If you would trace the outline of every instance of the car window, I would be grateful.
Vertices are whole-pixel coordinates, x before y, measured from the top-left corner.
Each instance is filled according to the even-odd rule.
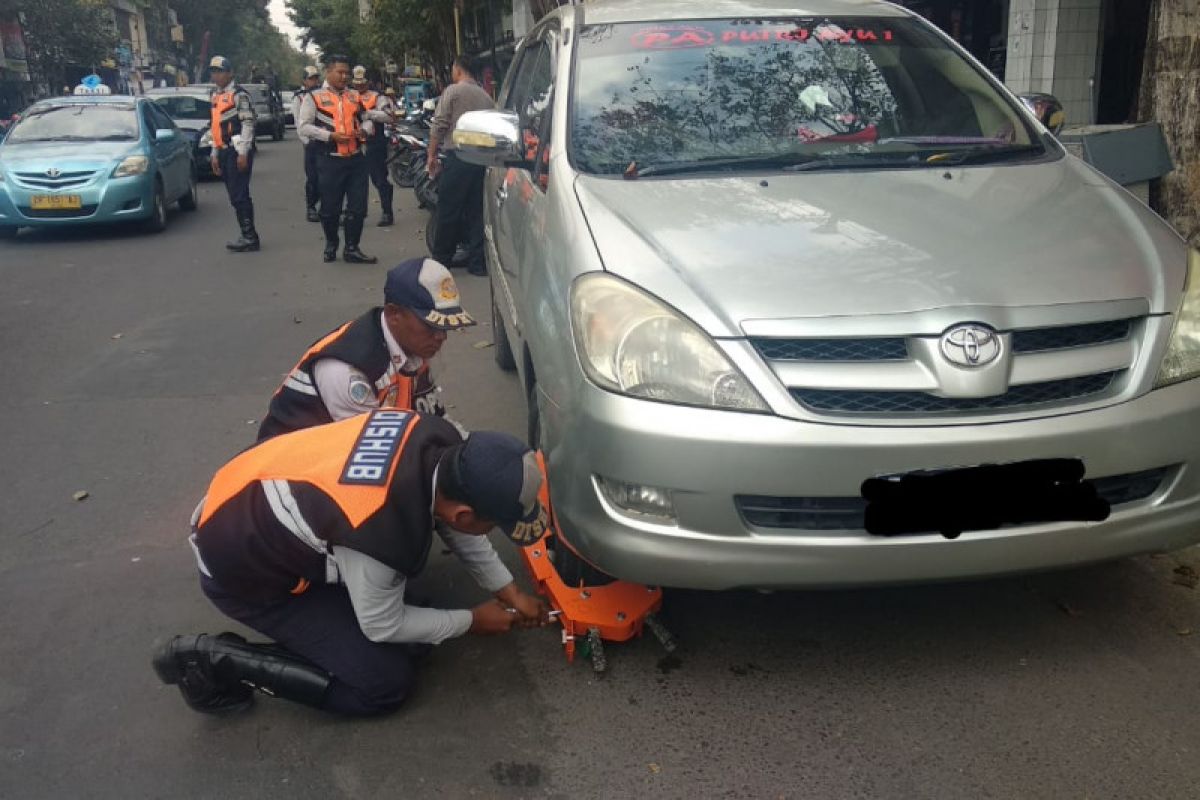
[[[139,131],[137,112],[132,104],[107,103],[103,104],[64,103],[36,105],[27,110],[21,120],[8,134],[7,143],[44,141],[121,141],[138,139]]]
[[[913,166],[935,165],[927,159],[945,150],[1021,147],[1042,152],[1039,140],[1012,103],[977,69],[922,22],[901,18],[839,17],[684,21],[667,25],[642,23],[586,26],[580,32],[573,90],[570,141],[572,159],[583,172],[618,175],[632,162],[640,166],[761,158],[835,156],[848,159],[889,155],[894,161],[909,157]]]
[[[161,107],[152,102],[145,105],[151,112],[153,116],[156,129],[175,129],[175,124],[169,114],[165,113]]]
[[[533,170],[537,185],[544,190],[548,182],[549,140],[549,118],[554,79],[553,69],[554,53],[554,38],[551,32],[530,46],[523,55],[506,107],[518,113],[526,157],[534,166]]]
[[[211,115],[211,100],[205,97],[182,95],[154,97],[154,102],[172,118],[178,120],[209,120]]]

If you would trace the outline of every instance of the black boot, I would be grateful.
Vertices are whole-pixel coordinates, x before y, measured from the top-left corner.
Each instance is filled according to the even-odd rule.
[[[392,211],[385,209],[381,215],[380,219],[377,223],[377,227],[388,227],[394,225],[394,217]]]
[[[169,685],[177,685],[187,705],[196,711],[218,715],[231,714],[246,710],[254,704],[254,689],[237,681],[232,676],[220,674],[200,652],[199,641],[211,637],[202,636],[177,636],[158,649],[152,661],[153,667],[160,680]],[[216,638],[244,643],[244,638],[231,633],[225,633]]]
[[[336,260],[339,243],[338,218],[321,217],[320,219],[325,237],[326,242],[324,251],[323,260],[326,264]]]
[[[310,662],[276,645],[259,645],[246,643],[244,639],[232,634],[216,636],[177,636],[161,648],[154,658],[154,669],[165,683],[178,684],[187,702],[197,710],[211,712],[211,693],[213,689],[230,697],[256,689],[270,696],[289,700],[320,709],[331,681],[329,674]],[[191,698],[187,682],[189,670],[204,675],[210,694]]]
[[[380,220],[376,223],[378,227],[386,227],[394,225],[393,204],[393,195],[392,188],[389,183],[380,193],[382,211]]]
[[[313,223],[320,222],[321,219],[315,206],[308,206],[306,213],[306,221]]]
[[[366,254],[358,247],[363,227],[363,219],[355,214],[347,214],[345,223],[346,237],[346,245],[343,251],[343,260],[348,263],[369,264],[377,263],[378,258]]]
[[[243,209],[239,208],[236,212],[241,234],[237,240],[225,243],[228,250],[235,252],[245,252],[258,251],[260,247],[260,241],[254,225],[254,216],[253,209]]]

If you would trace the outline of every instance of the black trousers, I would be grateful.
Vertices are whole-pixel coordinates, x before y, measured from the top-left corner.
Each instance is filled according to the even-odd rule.
[[[218,152],[218,162],[231,206],[238,212],[253,216],[253,203],[250,192],[250,185],[252,174],[255,154],[253,148],[248,155],[249,166],[245,172],[239,171],[237,165],[237,153],[233,147],[225,147]]]
[[[326,152],[320,156],[318,163],[322,226],[328,243],[337,243],[338,227],[344,204],[346,209],[345,238],[347,247],[357,247],[360,241],[367,206],[368,186],[368,167],[366,158],[362,155],[341,158],[330,155]]]
[[[324,143],[316,142],[309,142],[304,148],[305,198],[307,208],[316,208],[320,200],[318,168],[319,159],[326,149]]]
[[[468,253],[468,267],[474,271],[485,270],[483,219],[483,189],[485,168],[462,161],[451,151],[445,160],[444,169],[439,179],[437,214],[438,224],[432,257],[449,268],[456,248],[460,241],[465,241]]]
[[[393,188],[389,180],[387,167],[388,145],[386,137],[378,136],[368,141],[366,155],[370,180],[378,194],[383,213],[390,216],[393,212]]]
[[[227,593],[213,580],[201,575],[201,590],[221,612],[268,637],[288,650],[307,659],[331,674],[333,679],[322,706],[332,712],[358,716],[376,715],[396,710],[411,693],[415,684],[415,667],[406,645],[372,642],[362,633],[345,586],[315,585],[303,593],[271,605],[254,605]]]

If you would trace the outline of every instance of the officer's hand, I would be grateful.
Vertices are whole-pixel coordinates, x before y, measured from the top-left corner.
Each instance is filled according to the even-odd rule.
[[[332,132],[330,135],[330,140],[336,144],[344,144],[351,141],[353,137],[351,135],[341,132]]]
[[[431,177],[437,177],[443,167],[440,160],[434,157],[427,160],[427,170]]]
[[[514,611],[510,611],[504,604],[497,600],[490,600],[472,609],[472,623],[469,631],[474,634],[487,635],[501,634],[509,632],[517,619],[517,615]]]
[[[511,606],[516,609],[518,616],[517,624],[521,627],[540,627],[550,624],[550,619],[548,615],[548,609],[544,602],[539,598],[522,592],[517,594],[512,600]]]
[[[214,176],[221,177],[221,172],[218,159],[214,157],[210,161],[211,168]]]
[[[237,158],[237,167],[239,172],[246,172],[249,168],[249,162],[248,155],[239,154]]]

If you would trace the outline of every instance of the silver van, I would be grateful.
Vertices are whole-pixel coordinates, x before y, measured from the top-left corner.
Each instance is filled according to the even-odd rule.
[[[486,236],[498,362],[519,372],[529,393],[530,433],[547,454],[552,497],[568,548],[560,548],[559,566],[572,577],[602,573],[647,583],[696,588],[853,586],[952,579],[1051,568],[1181,548],[1200,541],[1200,259],[1140,201],[1068,153],[1024,105],[945,35],[903,8],[871,0],[725,1],[623,0],[560,7],[522,41],[497,109],[463,116],[454,137],[463,158],[490,166],[485,189]],[[1047,464],[1061,471],[1048,485],[1039,478]]]

